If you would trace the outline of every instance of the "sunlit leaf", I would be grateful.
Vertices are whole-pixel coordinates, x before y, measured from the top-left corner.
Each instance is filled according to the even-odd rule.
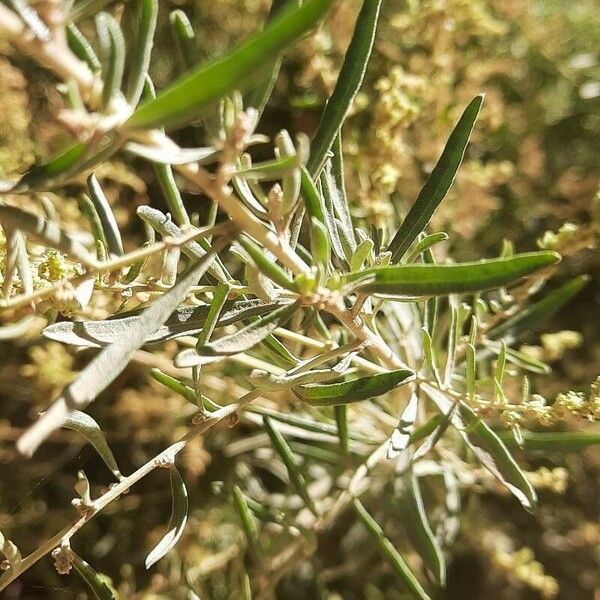
[[[344,60],[335,88],[324,109],[318,129],[311,144],[311,155],[307,166],[309,171],[313,175],[318,176],[328,153],[338,134],[355,97],[359,90],[365,74],[373,46],[381,4],[381,0],[364,0],[358,17],[350,44],[346,52]]]
[[[125,95],[130,105],[135,106],[141,97],[150,62],[150,58],[154,40],[158,11],[158,0],[138,0],[136,4],[137,16],[135,26],[135,39],[133,48],[130,54]]]
[[[450,136],[441,156],[415,202],[388,247],[388,251],[392,252],[392,262],[398,262],[402,257],[419,234],[428,224],[434,212],[446,195],[455,177],[457,171],[462,161],[473,127],[483,102],[483,95],[475,97],[465,110]]]
[[[114,456],[98,423],[90,416],[80,411],[75,410],[71,412],[63,425],[64,428],[74,430],[82,435],[91,443],[105,463],[118,480],[122,479],[122,475],[118,467]]]
[[[131,128],[172,127],[186,123],[198,117],[202,109],[208,104],[247,83],[264,64],[272,59],[274,55],[288,46],[296,39],[315,26],[330,7],[332,0],[309,0],[300,7],[286,10],[269,24],[264,30],[222,58],[214,60],[205,65],[201,65],[183,76],[158,95],[156,99],[143,103],[124,126]]]
[[[352,273],[347,276],[348,282],[359,282],[363,278],[367,279],[364,284],[355,286],[360,292],[413,297],[468,293],[501,287],[560,261],[559,255],[553,252],[534,252],[517,255],[510,258],[500,258],[467,263],[439,265],[435,264],[415,264],[373,268],[357,273]]]
[[[406,369],[401,369],[384,373],[380,373],[346,382],[330,384],[319,384],[300,386],[293,388],[294,393],[304,402],[317,406],[335,406],[364,400],[384,394],[414,379],[414,372]]]
[[[62,426],[73,410],[83,409],[97,397],[125,368],[133,354],[143,345],[147,337],[154,333],[168,318],[175,308],[183,301],[189,290],[205,273],[215,257],[213,252],[190,267],[179,279],[178,282],[141,314],[139,319],[124,330],[122,335],[114,342],[107,346],[91,361],[74,382],[67,386],[46,412],[18,439],[17,446],[20,452],[30,456],[44,439],[52,432]]]
[[[120,91],[124,71],[125,57],[125,42],[123,34],[117,22],[110,14],[102,12],[96,15],[95,19],[98,37],[102,51],[103,65],[102,73],[103,77],[102,103],[102,107],[105,111],[109,106],[111,102]]]
[[[490,427],[480,419],[466,403],[459,402],[458,411],[453,412],[451,417],[452,423],[480,463],[502,483],[521,503],[527,510],[533,511],[537,502],[536,492],[512,456],[504,443]],[[423,384],[422,388],[445,414],[449,411],[451,404],[446,395],[428,384]]]
[[[147,556],[145,562],[146,569],[148,569],[167,554],[176,544],[180,538],[184,530],[187,521],[188,511],[188,493],[184,482],[180,474],[175,465],[170,465],[170,480],[172,499],[172,508],[167,533]]]
[[[82,321],[76,322],[66,321],[55,323],[45,328],[43,333],[46,338],[67,344],[85,347],[102,347],[119,340],[132,328],[136,328],[142,321],[142,315],[138,310],[135,314],[117,315],[109,320],[97,321]],[[187,306],[177,308],[162,325],[145,337],[143,344],[158,343],[179,337],[198,334],[203,329],[211,305],[202,305],[197,307]],[[248,318],[264,315],[282,306],[280,302],[264,303],[257,299],[231,301],[227,302],[215,326],[221,327],[232,324]]]
[[[115,255],[120,256],[124,254],[123,246],[120,232],[112,209],[95,175],[93,174],[88,177],[87,182],[91,200],[93,203],[101,223],[104,235],[109,251]]]

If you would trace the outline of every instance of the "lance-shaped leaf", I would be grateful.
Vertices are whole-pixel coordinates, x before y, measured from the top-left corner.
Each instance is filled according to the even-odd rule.
[[[341,451],[345,454],[348,454],[349,448],[349,435],[348,428],[347,407],[344,403],[343,405],[338,405],[334,407],[334,411]]]
[[[425,236],[421,239],[420,239],[405,261],[408,263],[413,262],[419,255],[431,249],[435,245],[441,242],[448,240],[449,238],[448,234],[444,232],[438,232]]]
[[[118,341],[131,329],[137,327],[142,321],[142,314],[136,313],[101,321],[59,322],[46,327],[43,332],[45,337],[62,343],[84,347],[101,347]],[[159,343],[179,337],[198,334],[203,328],[211,305],[202,305],[197,307],[186,306],[177,308],[162,325],[145,337],[143,344]],[[265,303],[257,299],[239,300],[227,302],[215,326],[222,327],[249,318],[264,315],[282,306],[281,302]]]
[[[175,465],[170,465],[170,480],[172,499],[172,508],[167,533],[147,556],[145,562],[146,569],[148,569],[159,560],[163,557],[173,548],[180,538],[184,530],[187,521],[188,509],[188,493],[184,482],[180,474]]]
[[[247,351],[266,338],[278,327],[286,322],[299,308],[299,304],[295,302],[278,307],[269,314],[258,318],[252,323],[240,330],[232,334],[225,336],[196,349],[197,353],[202,356],[227,356],[236,354]]]
[[[411,470],[397,478],[395,489],[398,499],[400,520],[412,544],[427,568],[433,575],[440,586],[445,586],[446,578],[446,566],[442,551],[429,523],[423,502],[419,482],[413,472]]]
[[[246,497],[243,493],[239,486],[235,485],[233,489],[233,496],[235,505],[241,520],[243,529],[246,537],[248,548],[255,558],[261,557],[261,550],[258,537],[258,532],[254,518],[250,511]]]
[[[470,407],[463,402],[459,402],[458,411],[454,411],[451,418],[452,423],[481,464],[501,482],[521,503],[527,510],[533,511],[537,502],[536,492],[510,453],[506,446],[494,431],[478,417]],[[422,384],[422,388],[444,413],[448,413],[452,404],[445,394],[427,384]]]
[[[541,322],[551,317],[571,300],[589,281],[589,276],[583,275],[568,282],[559,288],[548,293],[540,300],[520,310],[512,317],[487,331],[487,337],[493,340],[497,340],[508,335],[510,340],[514,340],[521,332],[528,331]]]
[[[191,163],[198,163],[202,165],[211,164],[218,161],[219,155],[219,151],[215,148],[211,146],[207,147],[202,147],[182,148],[174,144],[170,145],[166,148],[153,146],[135,142],[129,142],[124,145],[124,150],[151,162],[172,165],[181,165]]]
[[[66,27],[67,39],[70,48],[77,57],[87,63],[87,64],[93,72],[98,72],[101,68],[101,64],[90,43],[75,25],[74,23],[68,23]]]
[[[259,270],[273,281],[284,288],[293,291],[297,290],[295,283],[291,278],[275,261],[275,259],[268,255],[252,240],[245,236],[241,236],[239,241],[242,246],[250,256]]]
[[[381,4],[381,0],[363,0],[362,8],[357,18],[355,28],[334,90],[323,112],[319,126],[311,145],[311,155],[308,164],[308,168],[311,174],[318,175],[351,106],[353,100],[361,86],[373,46]]]
[[[122,256],[124,253],[123,246],[120,232],[112,209],[95,175],[91,174],[87,179],[88,189],[90,194],[90,198],[95,208],[101,223],[104,235],[109,250],[113,255]]]
[[[234,175],[239,178],[256,180],[261,181],[271,181],[280,179],[299,167],[299,156],[294,154],[289,156],[283,156],[254,164],[245,168],[238,169]]]
[[[130,105],[134,106],[138,103],[142,93],[150,62],[150,58],[153,44],[158,12],[158,0],[138,0],[137,7],[136,36],[133,49],[131,53],[132,57],[129,62],[129,68],[125,96]]]
[[[500,258],[467,263],[441,265],[437,264],[418,264],[391,266],[368,269],[359,273],[352,273],[347,276],[348,282],[358,282],[354,288],[362,293],[369,293],[411,297],[444,295],[477,292],[501,287],[560,261],[560,256],[553,252],[534,252],[521,254],[508,258]],[[363,277],[367,280],[363,285],[359,283]]]
[[[80,411],[75,410],[71,412],[69,416],[62,427],[73,430],[81,434],[91,443],[105,463],[118,480],[121,480],[123,477],[119,469],[113,454],[99,425],[92,417]]]
[[[30,456],[44,439],[51,433],[62,426],[73,410],[81,410],[94,400],[124,369],[132,356],[144,343],[145,339],[158,329],[168,318],[173,311],[185,298],[189,290],[205,274],[216,255],[212,252],[187,270],[174,285],[147,309],[143,312],[140,318],[133,326],[129,327],[119,339],[102,350],[81,373],[75,381],[65,388],[60,396],[50,407],[18,440],[17,447],[21,453]]]
[[[21,178],[12,191],[17,192],[23,192],[43,186],[47,189],[55,186],[62,178],[71,173],[78,166],[82,164],[86,157],[88,148],[83,142],[79,142],[69,147],[47,163],[32,168]]]
[[[280,432],[272,424],[270,417],[264,415],[263,422],[266,430],[270,438],[274,448],[281,458],[288,472],[289,478],[297,493],[302,499],[307,507],[314,515],[318,514],[314,503],[307,490],[307,483],[297,464],[292,451],[288,443]]]
[[[415,202],[388,247],[388,251],[392,252],[392,262],[398,262],[402,257],[419,234],[423,231],[429,222],[434,212],[446,195],[455,177],[457,171],[461,163],[475,122],[479,113],[483,100],[483,95],[475,97],[465,110],[450,136],[441,156]]]
[[[579,451],[589,447],[600,444],[600,431],[579,431],[545,432],[534,432],[522,430],[520,444],[517,441],[512,431],[502,431],[496,432],[499,438],[508,446],[513,447],[522,446],[524,449],[543,452],[562,452]]]
[[[107,109],[115,96],[119,93],[123,77],[125,60],[125,41],[121,30],[117,22],[110,14],[102,12],[97,15],[95,19],[98,37],[102,51],[103,65],[103,75],[102,108]]]
[[[9,228],[20,230],[40,244],[53,248],[65,253],[71,258],[87,266],[95,265],[95,257],[82,245],[67,233],[63,231],[57,223],[49,221],[44,218],[22,210],[16,207],[0,205],[0,223],[5,223]]]
[[[419,600],[432,600],[425,591],[402,557],[385,534],[382,528],[370,514],[359,500],[355,498],[354,503],[355,511],[359,519],[375,539],[382,552],[394,570],[399,576],[415,598]]]
[[[330,196],[338,219],[340,224],[340,232],[344,241],[348,246],[351,253],[356,249],[356,242],[353,224],[348,200],[345,187],[343,158],[342,153],[342,135],[340,130],[337,136],[332,147],[333,155],[331,161],[331,173],[326,162],[325,173],[325,185],[327,192]]]
[[[126,127],[133,128],[171,127],[184,124],[198,117],[203,107],[236,89],[253,77],[257,71],[277,53],[287,47],[296,39],[315,26],[326,12],[333,0],[308,0],[299,8],[295,7],[285,11],[275,19],[261,32],[222,58],[214,60],[205,65],[201,65],[183,76],[152,100],[143,103],[126,123]]]
[[[294,392],[299,399],[314,406],[333,406],[365,400],[384,394],[403,384],[413,380],[415,375],[413,371],[406,369],[401,369],[385,373],[381,373],[340,383],[306,385],[293,388]]]
[[[196,45],[195,36],[192,26],[186,14],[182,10],[178,9],[171,12],[169,16],[169,23],[171,28],[171,32],[176,48],[176,53],[178,57],[180,65],[180,69],[184,71],[193,66],[197,61],[197,57],[198,53]]]
[[[85,561],[73,552],[72,563],[76,573],[86,585],[96,600],[116,600],[116,597],[102,576],[97,572]]]

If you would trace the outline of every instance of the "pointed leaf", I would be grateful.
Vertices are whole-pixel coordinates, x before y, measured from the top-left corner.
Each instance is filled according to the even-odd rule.
[[[197,353],[202,356],[227,356],[247,351],[262,341],[274,331],[278,327],[286,322],[299,308],[298,302],[283,305],[279,307],[266,316],[259,318],[249,325],[238,331],[232,334],[225,336],[196,349]]]
[[[201,65],[183,76],[152,100],[142,104],[125,125],[130,128],[150,128],[160,126],[171,127],[184,124],[198,117],[203,107],[229,93],[248,81],[276,53],[287,47],[296,39],[315,26],[330,7],[332,0],[309,0],[300,7],[286,10],[262,31],[222,58],[214,60],[205,65]]]
[[[173,147],[171,146],[167,149],[160,147],[156,147],[131,141],[124,145],[124,150],[152,162],[171,165],[181,165],[191,163],[198,163],[202,165],[211,164],[218,161],[219,156],[219,152],[215,147],[182,148],[178,146]]]
[[[162,558],[173,548],[180,538],[183,532],[187,521],[188,511],[188,493],[184,482],[178,470],[174,465],[170,465],[170,480],[172,499],[172,508],[167,533],[148,555],[145,561],[145,567],[148,569],[159,560]]]
[[[363,293],[385,294],[411,297],[444,295],[475,292],[501,287],[541,269],[554,264],[560,260],[560,256],[553,252],[534,252],[521,254],[508,258],[500,258],[467,263],[441,265],[437,264],[403,265],[373,268],[357,273],[352,273],[347,276],[348,282],[358,282],[356,289]],[[368,280],[363,284],[359,283],[363,277]]]
[[[446,580],[446,566],[442,551],[429,523],[421,494],[419,482],[411,470],[396,481],[396,492],[398,496],[400,512],[402,516],[401,522],[407,533],[410,541],[428,569],[434,576],[438,584],[444,587]]]
[[[101,70],[101,64],[90,43],[75,25],[74,23],[68,23],[66,27],[67,39],[69,46],[75,55],[86,63],[94,73]]]
[[[355,498],[354,503],[355,511],[359,519],[376,540],[382,552],[394,570],[400,577],[415,598],[419,600],[431,600],[430,596],[424,590],[402,557],[385,534],[382,528],[370,514],[359,500]]]
[[[130,314],[102,321],[61,322],[50,325],[44,329],[43,334],[46,338],[72,345],[86,347],[102,347],[117,341],[123,337],[132,328],[136,328],[142,319],[142,314]],[[202,305],[197,307],[186,306],[177,308],[163,324],[145,338],[143,344],[159,343],[179,337],[198,334],[203,328],[211,305]],[[245,319],[269,313],[282,306],[280,302],[264,303],[257,299],[228,301],[219,317],[216,326],[221,327],[233,324]]]
[[[314,503],[307,490],[307,483],[296,462],[292,451],[289,445],[283,436],[272,423],[270,417],[264,415],[263,422],[266,430],[276,451],[282,460],[288,472],[289,478],[297,493],[302,499],[311,512],[316,515],[318,514]]]
[[[154,40],[158,11],[158,0],[138,0],[137,5],[137,16],[135,32],[136,36],[134,46],[129,59],[129,70],[126,88],[126,98],[130,105],[134,107],[138,103],[142,93],[150,62],[150,58]]]
[[[85,437],[91,443],[105,463],[118,480],[122,479],[122,475],[118,467],[113,454],[98,423],[90,416],[80,411],[75,410],[71,412],[69,416],[62,427],[76,431]]]
[[[125,60],[125,41],[121,30],[117,22],[110,14],[102,12],[97,15],[95,19],[99,42],[102,50],[103,64],[103,77],[102,108],[106,110],[115,96],[119,93],[123,76]]]
[[[591,446],[600,444],[600,431],[572,431],[550,432],[534,432],[522,430],[522,447],[527,450],[531,450],[545,452],[562,452],[579,451]],[[518,446],[512,431],[500,431],[496,434],[507,446],[514,447]]]
[[[102,576],[97,572],[85,561],[75,554],[74,554],[72,563],[76,573],[88,587],[93,596],[97,600],[116,600],[116,597]]]
[[[362,377],[351,381],[331,384],[319,384],[300,386],[292,389],[299,399],[314,406],[333,406],[365,400],[384,394],[403,384],[413,380],[415,376],[414,372],[406,369],[401,369],[385,373],[381,373],[366,377]]]
[[[360,89],[367,67],[373,46],[381,4],[381,0],[363,0],[362,8],[357,18],[352,38],[349,46],[334,90],[324,109],[319,126],[311,145],[311,155],[307,166],[310,173],[314,176],[318,176],[328,153],[333,144],[335,139],[341,128],[354,98]]]
[[[93,203],[101,223],[104,235],[109,251],[116,256],[122,256],[124,253],[121,235],[112,209],[95,175],[91,174],[87,179],[88,189],[90,194],[90,198]]]
[[[434,212],[446,195],[454,180],[457,171],[463,159],[468,142],[483,101],[483,95],[475,97],[464,111],[459,121],[450,136],[441,156],[415,202],[388,247],[388,251],[392,252],[392,262],[398,262],[402,257],[419,234],[423,231],[429,222]]]
[[[452,423],[484,468],[494,475],[521,503],[527,510],[533,511],[537,502],[536,492],[510,453],[506,446],[494,431],[476,415],[466,403],[460,401],[458,411],[452,414]],[[427,384],[423,384],[422,388],[444,413],[447,413],[451,404],[448,398],[443,393]]]
[[[20,452],[30,456],[44,439],[52,432],[62,426],[73,410],[85,408],[91,402],[124,370],[132,356],[144,343],[145,339],[156,331],[168,318],[173,311],[185,298],[189,290],[205,274],[215,257],[215,253],[210,253],[183,273],[177,283],[142,313],[134,325],[125,329],[122,336],[118,340],[106,347],[92,360],[75,381],[66,387],[60,396],[40,418],[18,439],[17,446]]]
[[[273,257],[267,253],[251,239],[246,236],[241,236],[239,240],[240,244],[250,256],[259,270],[277,284],[288,290],[295,291],[296,285],[292,278],[287,274],[283,268],[278,265]]]

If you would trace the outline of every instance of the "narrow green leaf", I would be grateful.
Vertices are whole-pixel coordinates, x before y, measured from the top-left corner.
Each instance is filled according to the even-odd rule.
[[[342,126],[354,98],[360,89],[367,67],[373,46],[381,4],[381,0],[363,0],[362,8],[357,18],[355,28],[334,90],[324,109],[319,126],[311,145],[311,155],[307,166],[310,173],[314,176],[318,175],[335,140]]]
[[[197,345],[201,347],[210,340],[215,328],[218,324],[221,313],[226,304],[231,287],[227,284],[220,284],[215,291],[201,332],[199,333]]]
[[[236,170],[235,177],[246,179],[252,179],[260,181],[268,181],[277,180],[288,175],[293,170],[299,168],[299,158],[296,154],[291,156],[284,156],[257,163],[249,167]]]
[[[67,41],[69,46],[75,55],[86,63],[94,73],[98,72],[101,68],[101,64],[92,47],[89,42],[76,26],[73,22],[66,25]]]
[[[468,142],[483,101],[483,94],[474,98],[465,110],[450,136],[441,156],[415,202],[388,247],[388,251],[392,252],[392,262],[398,262],[403,256],[420,232],[424,230],[431,218],[434,212],[446,195],[454,180],[457,171],[463,159]]]
[[[123,335],[106,347],[89,363],[76,380],[65,388],[59,397],[36,423],[30,427],[16,443],[20,453],[30,456],[44,439],[63,424],[73,410],[82,410],[96,398],[124,370],[132,356],[144,343],[147,337],[153,334],[168,318],[176,307],[184,300],[189,290],[205,274],[216,255],[212,252],[183,273],[177,283],[142,313],[136,322],[123,330]]]
[[[117,315],[111,319],[100,321],[64,321],[52,324],[44,329],[43,334],[46,338],[72,345],[84,347],[101,347],[118,341],[132,328],[137,328],[142,321],[142,314],[137,310],[135,314]],[[164,323],[146,336],[143,342],[145,344],[159,343],[179,337],[197,335],[203,328],[210,309],[210,305],[202,305],[197,307],[187,306],[177,308]],[[215,326],[221,327],[233,324],[246,319],[267,314],[282,306],[281,302],[265,303],[257,299],[239,300],[227,302]]]
[[[338,194],[330,168],[330,162],[328,161],[325,169],[321,172],[320,181],[322,193],[325,222],[332,248],[337,258],[344,262],[347,262],[345,247],[350,247],[350,243],[343,244],[340,235],[341,224],[336,218],[336,214],[334,196]]]
[[[423,502],[419,482],[411,470],[403,476],[397,479],[396,490],[398,497],[402,525],[405,529],[412,544],[429,571],[434,577],[438,584],[444,587],[446,582],[446,566],[442,551],[429,523]]]
[[[76,573],[88,587],[93,596],[97,600],[116,600],[116,597],[102,576],[97,572],[85,561],[75,554],[74,554],[72,563]]]
[[[376,540],[382,552],[387,559],[394,570],[399,576],[415,598],[419,600],[432,600],[425,591],[402,557],[385,534],[382,528],[370,514],[359,500],[355,498],[354,503],[355,511],[359,519]]]
[[[195,405],[198,403],[198,398],[194,389],[184,384],[175,378],[168,375],[157,368],[152,368],[150,371],[150,375],[157,381],[172,391],[180,395],[188,401]]]
[[[83,246],[67,233],[63,231],[57,223],[48,221],[46,219],[12,206],[0,205],[0,222],[9,228],[19,230],[23,232],[40,244],[53,248],[65,253],[71,258],[87,266],[94,265],[96,259]]]
[[[173,217],[175,222],[179,226],[190,225],[190,220],[182,199],[181,194],[175,181],[171,165],[159,163],[153,165],[153,168],[167,202],[168,209]]]
[[[329,263],[331,246],[330,243],[329,233],[327,227],[315,217],[311,217],[311,249],[314,263],[319,264],[326,268]]]
[[[341,130],[336,137],[332,148],[333,154],[330,162],[331,170],[329,171],[328,163],[326,161],[325,172],[326,187],[329,191],[337,217],[340,223],[340,232],[344,241],[352,252],[356,249],[356,241],[351,213],[345,187],[343,158],[342,151],[342,135]]]
[[[419,255],[432,248],[433,246],[449,239],[448,233],[443,232],[437,232],[422,237],[415,246],[406,260],[406,263],[412,263]]]
[[[69,18],[75,22],[77,22],[87,17],[95,15],[106,7],[116,2],[113,0],[77,0],[69,9],[68,14]]]
[[[148,71],[156,26],[158,11],[158,0],[138,0],[136,4],[137,14],[135,29],[135,40],[129,64],[125,95],[128,102],[131,106],[136,106],[140,99]]]
[[[113,255],[122,256],[124,252],[121,235],[112,209],[95,175],[91,174],[87,179],[88,189],[90,194],[90,198],[93,203],[101,222],[108,249]]]
[[[423,328],[421,329],[422,336],[422,343],[425,360],[431,376],[433,376],[438,385],[442,386],[441,376],[437,364],[436,357],[434,352],[432,339],[427,329]]]
[[[50,189],[60,182],[62,177],[73,172],[73,170],[83,162],[86,156],[88,148],[82,141],[69,147],[63,152],[45,164],[33,167],[26,173],[21,178],[12,191],[17,193],[40,188]]]
[[[90,416],[78,410],[74,410],[70,414],[66,421],[64,422],[63,427],[77,432],[84,436],[92,445],[105,463],[118,480],[121,480],[123,477],[119,469],[113,454],[98,423]]]
[[[241,519],[248,546],[252,554],[258,559],[261,555],[261,551],[258,538],[258,533],[255,521],[251,513],[245,496],[239,487],[236,484],[233,489],[233,494],[234,502]]]
[[[537,501],[536,492],[510,453],[506,446],[494,431],[476,415],[472,409],[464,402],[459,402],[459,411],[452,414],[452,423],[481,464],[491,473],[519,500],[523,507],[530,511],[534,511]],[[427,384],[423,384],[422,388],[427,394],[438,406],[445,414],[451,405],[450,401],[443,393]]]
[[[359,292],[414,297],[468,293],[498,288],[558,262],[561,256],[553,252],[534,252],[516,255],[510,258],[500,258],[468,263],[437,265],[439,264],[403,265],[373,268],[357,273],[346,275],[349,282],[359,282],[356,288]],[[368,279],[365,284],[359,284],[362,278]]]
[[[110,14],[102,12],[97,15],[95,19],[98,37],[102,51],[103,65],[103,76],[102,109],[106,110],[115,96],[119,93],[123,77],[125,60],[125,41],[121,30],[117,22]]]
[[[522,430],[522,447],[528,450],[544,452],[561,452],[580,451],[592,446],[600,444],[600,431],[574,431],[552,432],[534,432]],[[514,447],[518,445],[511,430],[496,432],[498,436],[507,446]]]
[[[364,240],[357,246],[355,251],[352,255],[350,261],[350,267],[352,271],[360,271],[362,268],[365,261],[372,253],[374,245],[371,239]]]
[[[171,12],[169,16],[169,21],[174,42],[176,47],[180,65],[182,71],[189,69],[197,62],[197,51],[194,32],[190,22],[186,14],[182,10],[178,9]]]
[[[259,33],[222,58],[214,60],[205,65],[201,65],[183,76],[152,100],[142,104],[125,125],[130,128],[150,128],[160,126],[171,127],[183,124],[198,117],[203,107],[236,89],[249,80],[267,61],[317,24],[331,5],[332,0],[308,0],[299,8],[294,8],[285,11]]]
[[[306,167],[301,166],[301,190],[307,211],[310,216],[315,218],[322,223],[325,224],[326,220],[322,201],[317,187]]]
[[[302,499],[307,507],[317,517],[318,513],[313,501],[308,492],[306,480],[297,465],[291,449],[289,445],[281,433],[272,424],[270,417],[264,415],[263,422],[266,430],[270,438],[274,448],[281,458],[288,472],[289,478],[297,493]]]
[[[178,470],[174,465],[170,465],[170,480],[172,499],[172,508],[167,533],[147,556],[145,562],[146,569],[148,569],[167,554],[177,543],[183,532],[187,521],[188,511],[188,493],[184,482]]]
[[[262,341],[278,327],[286,322],[299,308],[298,302],[283,305],[279,307],[266,316],[257,318],[254,322],[232,334],[225,336],[196,349],[197,354],[201,356],[227,356],[236,354],[247,351]]]
[[[384,394],[403,384],[413,380],[415,376],[414,372],[406,369],[401,369],[373,375],[341,383],[327,384],[319,384],[300,386],[292,389],[299,399],[314,406],[333,406],[365,400]]]
[[[487,333],[487,337],[492,340],[497,340],[508,335],[508,340],[513,341],[520,333],[529,331],[543,321],[550,318],[573,298],[586,285],[590,278],[586,274],[571,280],[559,288],[548,293],[540,300],[520,310],[512,317],[490,329]]]
[[[257,268],[270,279],[277,284],[288,290],[295,291],[296,287],[295,283],[282,267],[277,264],[274,258],[266,254],[264,250],[257,245],[253,240],[246,236],[241,236],[239,242],[252,259]]]

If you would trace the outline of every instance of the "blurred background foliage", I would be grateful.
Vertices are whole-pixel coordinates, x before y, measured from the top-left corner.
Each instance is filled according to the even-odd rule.
[[[593,231],[600,220],[600,19],[596,0],[400,0],[387,2],[365,83],[355,102],[344,138],[349,193],[355,213],[374,227],[384,227],[392,211],[403,210],[415,198],[461,110],[476,93],[486,92],[486,101],[458,179],[436,215],[434,227],[448,230],[453,244],[444,250],[458,260],[498,253],[504,238],[523,251],[541,243],[567,255],[560,274],[565,279],[584,272],[594,275],[585,290],[546,329],[550,336],[531,331],[525,348],[552,363],[553,375],[533,379],[534,390],[550,397],[571,389],[587,394],[600,369],[600,253],[593,246]],[[164,472],[155,472],[86,526],[74,541],[77,551],[104,573],[118,574],[112,581],[122,598],[157,599],[199,598],[216,600],[236,597],[243,571],[243,536],[230,492],[237,481],[258,477],[277,494],[286,492],[276,474],[269,472],[269,456],[252,451],[253,430],[248,425],[219,429],[186,449],[181,462],[191,495],[190,523],[176,549],[148,573],[143,570],[144,552],[162,536],[171,502]],[[462,529],[449,561],[448,590],[439,598],[563,598],[569,600],[600,597],[598,501],[600,457],[597,449],[580,453],[538,456],[520,453],[519,459],[532,473],[541,496],[538,514],[530,516],[508,497],[473,489],[463,498]],[[93,452],[74,434],[63,431],[42,448],[35,463],[16,458],[12,443],[29,419],[46,405],[88,359],[56,343],[42,342],[35,332],[20,340],[0,343],[0,526],[29,551],[71,517],[74,474],[82,467],[93,482],[109,482],[109,475]],[[19,175],[39,157],[62,150],[67,141],[58,116],[62,102],[49,75],[0,40],[0,178]],[[150,458],[183,433],[193,410],[148,377],[143,359],[130,365],[93,408],[125,473]],[[360,2],[347,0],[337,4],[326,25],[290,52],[260,126],[261,132],[314,131],[324,102],[333,88]],[[357,534],[344,522],[319,541],[314,557],[280,580],[277,597],[380,600],[406,598],[373,546],[357,548]],[[175,67],[166,21],[169,9],[183,8],[195,28],[203,56],[214,56],[262,26],[270,0],[182,0],[162,6],[151,71],[158,88],[172,79]],[[114,160],[97,171],[131,248],[140,243],[143,232],[135,217],[135,207],[149,196],[156,207],[163,208],[162,196],[149,167]],[[78,582],[55,574],[44,559],[5,594],[6,599],[86,598]],[[56,253],[41,252],[34,263],[39,280],[52,281],[65,276],[66,265]],[[76,198],[48,196],[66,225],[80,219]],[[101,319],[115,298],[100,298],[87,310]],[[411,558],[400,527],[391,522],[390,538]],[[175,346],[167,342],[151,362],[174,356]],[[227,372],[216,372],[224,395],[228,390]],[[439,492],[432,488],[425,504],[434,506]]]

